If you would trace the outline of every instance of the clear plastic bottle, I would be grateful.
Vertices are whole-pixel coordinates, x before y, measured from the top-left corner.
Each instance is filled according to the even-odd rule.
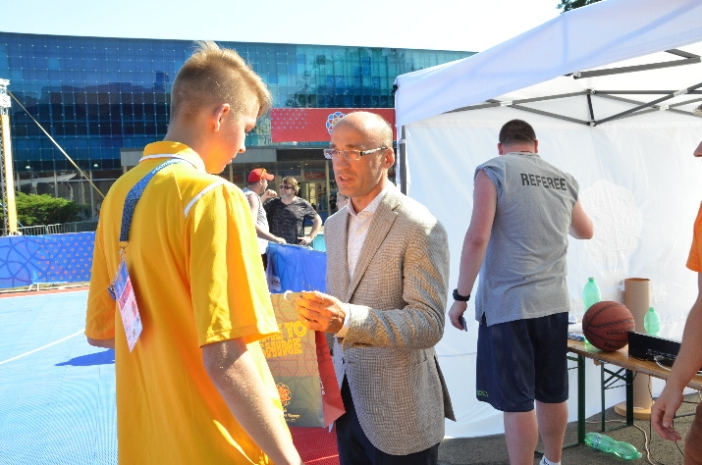
[[[592,448],[606,452],[626,460],[634,460],[642,457],[642,454],[630,443],[623,441],[618,441],[608,436],[594,432],[590,432],[586,434],[585,443]]]
[[[593,277],[589,277],[587,282],[583,290],[583,299],[586,311],[594,304],[601,301],[601,295],[600,290],[598,286]]]
[[[587,282],[583,290],[583,299],[586,311],[593,305],[601,300],[601,293],[599,288],[593,277],[589,277]],[[591,348],[592,346],[590,342],[585,338],[585,347]]]
[[[644,318],[644,327],[647,334],[653,336],[657,336],[659,332],[660,328],[660,318],[658,314],[653,307],[650,307]]]

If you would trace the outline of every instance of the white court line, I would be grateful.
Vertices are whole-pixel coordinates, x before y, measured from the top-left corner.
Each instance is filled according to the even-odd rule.
[[[80,331],[56,341],[55,341],[44,346],[14,357],[3,361],[0,361],[0,365],[13,361],[26,356],[42,350],[57,344],[83,333],[85,331],[80,329]]]

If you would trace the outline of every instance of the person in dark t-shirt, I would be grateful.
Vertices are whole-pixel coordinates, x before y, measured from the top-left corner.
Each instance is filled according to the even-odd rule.
[[[281,197],[269,200],[264,205],[271,233],[285,239],[287,243],[307,246],[312,243],[322,224],[322,219],[311,204],[296,195],[299,191],[299,184],[294,177],[289,176],[283,178],[280,185],[280,193]],[[305,218],[310,218],[312,222],[312,228],[309,235],[304,235],[303,224]]]

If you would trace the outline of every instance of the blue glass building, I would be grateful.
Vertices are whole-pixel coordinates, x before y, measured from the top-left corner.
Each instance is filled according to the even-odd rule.
[[[137,151],[147,144],[164,138],[167,128],[171,87],[177,71],[193,50],[193,41],[33,35],[0,32],[0,77],[11,81],[8,89],[19,102],[13,100],[10,115],[13,156],[17,180],[22,190],[32,189],[73,198],[84,203],[95,203],[84,194],[90,190],[81,186],[78,193],[61,185],[66,174],[78,172],[33,119],[41,125],[74,161],[96,181],[103,193],[125,168],[121,154],[130,149]],[[275,107],[356,108],[394,108],[392,86],[397,75],[466,57],[472,53],[462,52],[353,47],[227,42],[218,42],[222,46],[235,49],[262,77],[273,93]],[[271,143],[270,120],[264,117],[245,141],[252,155],[222,174],[241,185],[244,174],[256,164],[280,175],[301,175],[300,170],[325,170],[318,144],[303,144],[293,147]],[[257,160],[255,148],[267,149],[258,153],[269,155]],[[81,183],[80,176],[65,182]]]

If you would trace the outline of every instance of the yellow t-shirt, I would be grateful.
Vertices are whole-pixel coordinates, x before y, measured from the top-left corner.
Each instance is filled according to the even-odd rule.
[[[132,465],[145,463],[168,464],[250,464],[268,463],[268,459],[237,423],[203,367],[201,348],[204,344],[236,338],[245,338],[273,403],[279,408],[281,424],[285,424],[278,393],[258,340],[278,331],[260,259],[254,226],[246,199],[237,187],[219,177],[206,174],[200,157],[186,145],[172,142],[158,142],[147,146],[139,165],[124,175],[114,184],[103,203],[96,237],[85,332],[88,337],[99,339],[115,338],[116,352],[118,451],[120,463]],[[119,310],[107,290],[119,267],[119,235],[124,201],[129,190],[155,167],[174,156],[186,160],[162,169],[149,182],[135,209],[126,250],[126,260],[139,307],[143,330],[133,352],[129,352]]]
[[[692,270],[702,274],[702,205],[701,203],[695,223],[694,227],[693,240],[687,263],[687,267]]]

